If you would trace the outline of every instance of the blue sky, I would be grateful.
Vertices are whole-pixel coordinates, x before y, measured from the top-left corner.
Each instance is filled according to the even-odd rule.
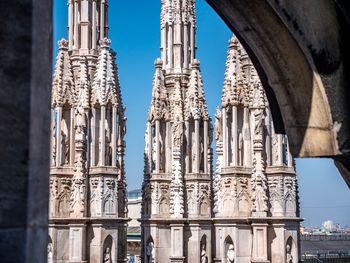
[[[127,107],[126,114],[128,119],[127,128],[126,172],[129,190],[140,188],[143,175],[143,161],[144,135],[147,110],[150,102],[155,59],[159,56],[159,49],[160,35],[159,30],[160,8],[160,0],[149,0],[123,1],[111,0],[109,4],[109,20],[110,32],[109,37],[112,41],[112,47],[117,53],[117,60],[124,103]],[[325,159],[297,159],[297,173],[299,177],[299,188],[302,218],[305,218],[304,225],[320,225],[322,221],[331,220],[337,223],[350,225],[350,191],[331,160]],[[201,67],[208,105],[209,113],[214,116],[215,107],[220,103],[221,91],[225,66],[227,44],[231,34],[229,29],[204,0],[197,0],[197,22],[198,26],[197,39],[198,52],[197,56],[201,62]],[[57,53],[57,42],[61,37],[67,38],[67,4],[65,0],[54,0],[54,58]]]

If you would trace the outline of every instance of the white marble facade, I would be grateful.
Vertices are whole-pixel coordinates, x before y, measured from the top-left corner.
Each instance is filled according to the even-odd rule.
[[[151,103],[149,111],[145,139],[145,166],[143,188],[142,227],[142,259],[144,263],[157,262],[277,262],[298,262],[299,254],[299,228],[297,184],[293,160],[289,153],[287,136],[275,134],[270,108],[260,80],[247,54],[235,37],[230,40],[226,68],[221,107],[216,110],[214,128],[207,112],[202,80],[196,55],[196,21],[194,0],[163,0],[161,15],[161,58],[156,60]],[[215,171],[212,171],[212,155],[211,144],[213,131],[216,138],[217,161]]]
[[[196,24],[195,1],[183,1],[163,0],[161,14],[161,57],[156,60],[151,104],[149,109],[145,140],[145,171],[143,187],[142,228],[142,262],[199,262],[211,258],[211,237],[212,233],[211,214],[211,184],[212,176],[211,165],[212,151],[210,147],[212,140],[211,121],[208,115],[199,62],[196,58]]]
[[[216,164],[215,176],[213,180],[213,191],[214,195],[213,216],[215,239],[214,262],[298,262],[299,254],[299,211],[297,191],[297,180],[293,160],[289,152],[287,136],[274,133],[271,109],[270,111],[266,96],[257,73],[244,49],[235,36],[230,39],[226,67],[221,108],[217,108],[215,116],[215,125],[216,147],[218,158]],[[229,259],[229,253],[234,259]]]
[[[49,234],[48,257],[50,262],[88,262],[92,263],[109,262],[126,262],[126,227],[127,223],[126,194],[126,185],[124,167],[125,130],[126,120],[121,95],[115,53],[110,47],[108,36],[108,0],[68,0],[68,30],[69,40],[59,40],[59,48],[53,80],[52,93],[52,121],[50,185]]]

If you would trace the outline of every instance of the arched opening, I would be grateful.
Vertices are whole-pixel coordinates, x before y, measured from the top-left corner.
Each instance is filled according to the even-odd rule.
[[[231,263],[235,262],[235,250],[234,243],[231,237],[229,235],[225,238],[224,243],[224,253],[223,257],[224,259],[223,263]]]
[[[297,257],[295,250],[296,250],[295,245],[295,243],[292,237],[291,236],[287,239],[285,247],[285,262],[288,263],[296,263],[296,255]]]
[[[115,263],[115,257],[113,249],[113,239],[111,235],[108,235],[105,239],[103,243],[103,262],[111,263]]]
[[[208,257],[208,251],[207,236],[205,235],[203,235],[200,241],[200,263],[208,263],[209,258]]]
[[[151,235],[147,240],[148,240],[145,245],[145,263],[152,263],[155,261],[153,261],[155,257],[155,246],[154,241]]]

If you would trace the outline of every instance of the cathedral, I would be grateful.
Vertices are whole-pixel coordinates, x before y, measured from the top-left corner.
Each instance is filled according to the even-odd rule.
[[[108,0],[68,0],[68,41],[63,39],[59,41],[59,49],[53,78],[51,112],[51,158],[50,183],[48,262],[73,262],[77,263],[126,262],[126,244],[127,210],[126,184],[124,168],[124,157],[126,125],[125,110],[122,100],[116,63],[116,54],[110,47],[111,42],[108,38]]]
[[[276,262],[296,263],[299,259],[299,214],[297,182],[293,160],[289,152],[288,141],[285,135],[275,134],[272,118],[266,95],[256,71],[243,47],[234,36],[230,39],[222,97],[221,107],[216,110],[214,128],[208,114],[201,75],[196,54],[196,16],[194,0],[163,0],[161,12],[161,58],[156,60],[151,103],[149,110],[145,136],[144,169],[142,220],[142,259],[144,263],[186,262],[259,263]],[[215,132],[217,158],[215,171],[212,171],[212,136]]]

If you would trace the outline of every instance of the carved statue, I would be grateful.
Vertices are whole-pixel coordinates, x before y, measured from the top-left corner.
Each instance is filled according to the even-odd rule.
[[[68,136],[62,129],[61,134],[62,151],[63,155],[63,164],[65,165],[69,164],[69,141]]]
[[[177,119],[174,123],[173,126],[173,135],[174,147],[180,147],[181,143],[181,142],[183,131],[182,123]]]
[[[154,253],[154,244],[151,240],[146,247],[147,263],[153,263],[154,257],[155,256]]]
[[[286,246],[286,263],[293,263],[293,256],[291,254],[291,247],[288,243]]]
[[[228,262],[229,263],[233,263],[234,261],[235,256],[234,251],[234,245],[232,244],[230,244],[227,251],[227,256],[226,254]]]
[[[239,164],[242,165],[243,165],[243,154],[244,156],[243,147],[243,136],[241,131],[239,134],[238,144],[239,158]]]
[[[191,154],[192,152],[192,173],[194,170],[194,168],[196,164],[196,158],[197,160],[196,152],[196,148],[197,146],[196,141],[194,138],[192,141]]]
[[[219,108],[220,107],[216,107],[215,120],[215,130],[216,140],[218,141],[220,138],[222,131],[222,114]]]
[[[77,134],[84,134],[84,129],[85,129],[87,124],[86,119],[85,111],[83,107],[82,106],[78,106],[75,113],[76,125],[76,130]]]
[[[264,117],[264,113],[263,109],[255,109],[254,113],[255,119],[255,134],[257,135],[261,134],[262,130],[262,128]]]
[[[108,122],[106,119],[105,140],[105,165],[111,165],[112,155],[111,138],[111,134]]]
[[[111,256],[111,252],[109,247],[107,247],[104,252],[103,261],[105,263],[112,263]]]
[[[208,258],[206,254],[205,244],[202,244],[201,251],[201,263],[208,263]]]

